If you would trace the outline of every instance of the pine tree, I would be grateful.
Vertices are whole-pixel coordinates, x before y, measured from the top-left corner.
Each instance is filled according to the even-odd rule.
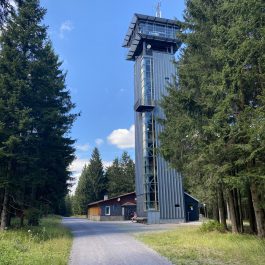
[[[166,116],[164,123],[166,129],[161,135],[162,146],[161,151],[165,157],[169,161],[184,174],[189,188],[194,190],[210,203],[214,202],[213,197],[219,198],[216,202],[222,212],[221,218],[224,223],[225,215],[223,197],[228,199],[233,232],[242,231],[242,215],[240,211],[241,195],[247,185],[250,185],[258,230],[259,236],[264,236],[264,210],[262,198],[264,183],[263,175],[264,155],[262,146],[264,134],[260,121],[264,119],[264,104],[262,100],[264,96],[264,37],[264,5],[263,1],[232,1],[222,0],[216,1],[188,0],[181,39],[185,44],[177,64],[177,83],[169,88],[169,96],[164,98],[162,103]]]
[[[87,204],[95,201],[102,200],[107,192],[107,179],[105,175],[102,162],[99,151],[96,147],[92,153],[91,160],[90,158],[89,164],[84,167],[78,183],[74,198],[74,209],[75,213],[80,214],[85,214],[86,212]]]
[[[74,198],[74,202],[73,209],[75,214],[85,214],[86,212],[86,207],[88,203],[92,202],[92,187],[89,179],[88,170],[88,165],[85,165],[82,171],[80,178],[79,178],[77,187],[75,193]]]
[[[123,193],[123,191],[122,186],[124,182],[122,169],[120,166],[119,159],[117,158],[115,158],[112,163],[112,165],[107,168],[106,173],[108,180],[108,195],[109,197],[113,197]]]
[[[92,155],[88,168],[88,176],[92,190],[91,198],[93,202],[94,201],[95,201],[103,199],[103,198],[106,193],[107,183],[107,179],[104,173],[103,165],[102,162],[98,148],[95,148],[92,153]]]
[[[123,152],[122,157],[121,155],[120,165],[122,169],[124,178],[123,176],[124,181],[123,186],[123,193],[131,192],[135,191],[135,165],[133,161],[127,152]]]
[[[11,4],[11,1],[9,0],[0,0],[0,31],[1,29],[10,17],[15,11],[15,6],[20,7],[18,6],[22,5],[24,0],[13,0]]]
[[[0,39],[2,49],[0,53],[0,157],[0,165],[3,169],[0,184],[5,191],[3,206],[20,208],[22,213],[25,208],[36,208],[40,209],[48,207],[54,211],[58,210],[59,204],[66,194],[68,186],[67,182],[70,178],[68,167],[74,158],[73,140],[67,135],[77,115],[70,113],[74,107],[71,101],[70,94],[65,85],[65,75],[61,69],[61,64],[54,52],[47,36],[47,27],[41,24],[46,11],[39,6],[39,0],[27,0],[20,3],[17,13],[13,13],[4,30]],[[6,224],[7,209],[3,207],[1,227],[3,228]]]
[[[0,0],[0,28],[1,28],[11,10],[11,8],[10,1],[8,0]]]
[[[125,193],[132,192],[135,190],[135,166],[133,161],[130,157],[127,152],[123,152],[121,159],[117,158],[115,158],[111,166],[107,168],[106,173],[108,180],[108,195],[111,197],[120,195]]]

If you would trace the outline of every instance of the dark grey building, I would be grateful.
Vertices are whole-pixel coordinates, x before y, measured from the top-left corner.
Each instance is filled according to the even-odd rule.
[[[184,196],[181,174],[169,167],[168,163],[156,152],[159,143],[158,136],[163,128],[156,120],[163,117],[163,113],[158,103],[162,96],[166,94],[166,89],[167,83],[173,81],[173,76],[175,73],[175,68],[173,64],[174,56],[180,45],[180,43],[176,36],[179,26],[176,21],[157,17],[135,14],[125,38],[123,46],[129,49],[127,59],[135,62],[134,70],[135,86],[135,107],[136,152],[136,180],[137,212],[138,216],[148,217],[148,223],[177,222],[185,221]]]
[[[115,221],[130,220],[134,215],[135,210],[136,212],[136,203],[135,205],[136,197],[135,192],[132,192],[124,194],[108,199],[107,196],[104,196],[104,200],[93,202],[87,205],[87,217],[89,220],[98,221]]]

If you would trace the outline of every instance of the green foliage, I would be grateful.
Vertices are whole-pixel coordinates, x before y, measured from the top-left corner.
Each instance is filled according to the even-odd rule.
[[[65,198],[64,200],[65,210],[65,214],[64,212],[63,216],[68,216],[68,217],[72,215],[73,211],[72,213],[72,206],[73,196],[72,196],[68,194]]]
[[[122,194],[134,191],[135,189],[135,166],[133,161],[130,157],[126,151],[122,155],[121,159],[115,158],[112,165],[106,169],[106,174],[108,181],[108,189],[107,189],[109,197],[113,197]]]
[[[30,208],[25,211],[25,216],[28,221],[28,225],[31,226],[37,226],[39,225],[39,221],[41,217],[41,213],[40,210],[39,210],[35,208]]]
[[[228,233],[221,233],[217,232],[207,233],[202,233],[198,227],[178,227],[175,229],[170,231],[155,233],[145,233],[136,237],[161,254],[169,259],[173,264],[184,265],[230,265],[234,264],[247,265],[263,265],[265,258],[265,254],[264,249],[265,245],[265,241],[261,240],[254,236],[246,235],[236,235]]]
[[[184,23],[182,23],[183,31],[179,36],[185,45],[181,51],[179,59],[176,64],[177,70],[176,84],[172,84],[169,88],[169,93],[161,103],[166,117],[163,122],[165,129],[161,136],[161,151],[164,157],[184,174],[186,187],[204,202],[211,203],[216,195],[216,188],[221,182],[227,189],[240,188],[249,181],[257,183],[260,187],[264,187],[265,145],[264,141],[265,137],[264,123],[265,117],[264,106],[265,58],[264,54],[265,49],[264,30],[265,26],[264,1],[258,0],[229,1],[225,0],[216,1],[194,0],[188,0]],[[259,193],[263,198],[264,190],[260,189]]]
[[[93,151],[89,164],[84,166],[82,173],[78,182],[77,188],[75,192],[73,207],[74,214],[86,214],[87,204],[91,202],[101,200],[104,196],[106,192],[107,185],[107,181],[106,177],[104,173],[103,166],[99,151],[96,147]]]
[[[66,88],[65,80],[66,76],[61,69],[62,64],[55,53],[47,34],[47,27],[41,23],[46,11],[40,7],[38,0],[20,1],[17,12],[12,12],[9,20],[0,37],[0,152],[0,188],[8,192],[9,207],[24,209],[35,207],[40,208],[49,208],[58,213],[60,203],[67,193],[68,186],[67,181],[71,179],[68,167],[74,158],[74,142],[69,136],[70,129],[76,117],[72,112],[74,105],[71,101],[70,93]]]
[[[2,27],[4,22],[6,21],[7,17],[11,11],[12,9],[10,3],[10,1],[8,0],[0,0],[0,28]]]
[[[134,163],[126,151],[123,153],[121,159],[116,158],[111,166],[106,169],[106,172],[104,172],[102,162],[100,156],[99,151],[96,147],[92,154],[89,164],[84,166],[81,176],[80,176],[75,194],[72,199],[72,210],[74,215],[81,215],[86,214],[87,204],[93,202],[103,199],[105,194],[111,197],[130,192],[134,191],[135,187],[134,181],[135,179],[135,174]]]
[[[0,264],[7,265],[34,265],[38,264],[43,265],[52,264],[65,265],[67,264],[72,243],[72,237],[70,232],[66,228],[61,225],[61,218],[54,216],[49,216],[49,217],[42,219],[39,227],[35,227],[27,226],[21,229],[16,229],[8,230],[0,234]]]
[[[226,231],[223,225],[218,222],[214,220],[210,220],[210,221],[205,222],[201,225],[200,230],[205,233],[206,232],[211,232],[215,231],[223,233]]]

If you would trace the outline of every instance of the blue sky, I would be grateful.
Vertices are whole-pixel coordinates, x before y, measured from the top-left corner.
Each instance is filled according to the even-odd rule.
[[[82,168],[89,159],[94,146],[98,146],[105,165],[109,165],[112,160],[124,151],[128,151],[134,160],[134,132],[133,93],[133,62],[125,61],[126,50],[121,46],[134,12],[149,15],[155,15],[155,6],[158,1],[148,0],[41,0],[41,5],[48,9],[45,22],[49,27],[49,34],[56,52],[64,63],[63,68],[68,72],[67,79],[67,85],[71,92],[73,101],[77,106],[76,110],[82,112],[72,130],[72,137],[77,140],[76,144],[77,150],[76,154],[77,158],[72,165],[74,176],[78,178]],[[162,5],[162,17],[182,20],[184,5],[184,0],[163,0]]]

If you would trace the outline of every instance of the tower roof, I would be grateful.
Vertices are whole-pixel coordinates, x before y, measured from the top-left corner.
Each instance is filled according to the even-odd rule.
[[[163,24],[165,25],[176,26],[180,29],[180,25],[179,21],[170,19],[160,18],[159,17],[144,15],[135,13],[134,15],[128,30],[126,35],[122,46],[125,47],[129,47],[130,39],[137,23],[138,22],[142,21],[147,22],[153,22]]]
[[[174,46],[176,51],[179,47],[180,43],[176,36],[176,31],[180,29],[180,24],[178,21],[174,20],[157,17],[138,14],[134,14],[133,18],[126,35],[122,46],[130,49],[129,50],[127,57],[128,60],[134,60],[136,56],[140,53],[141,49],[141,43],[145,40],[162,47],[168,44]],[[141,24],[151,25],[155,25],[157,27],[164,27],[164,32],[153,30],[149,31],[146,29],[139,29]],[[166,29],[172,29],[169,34]]]

